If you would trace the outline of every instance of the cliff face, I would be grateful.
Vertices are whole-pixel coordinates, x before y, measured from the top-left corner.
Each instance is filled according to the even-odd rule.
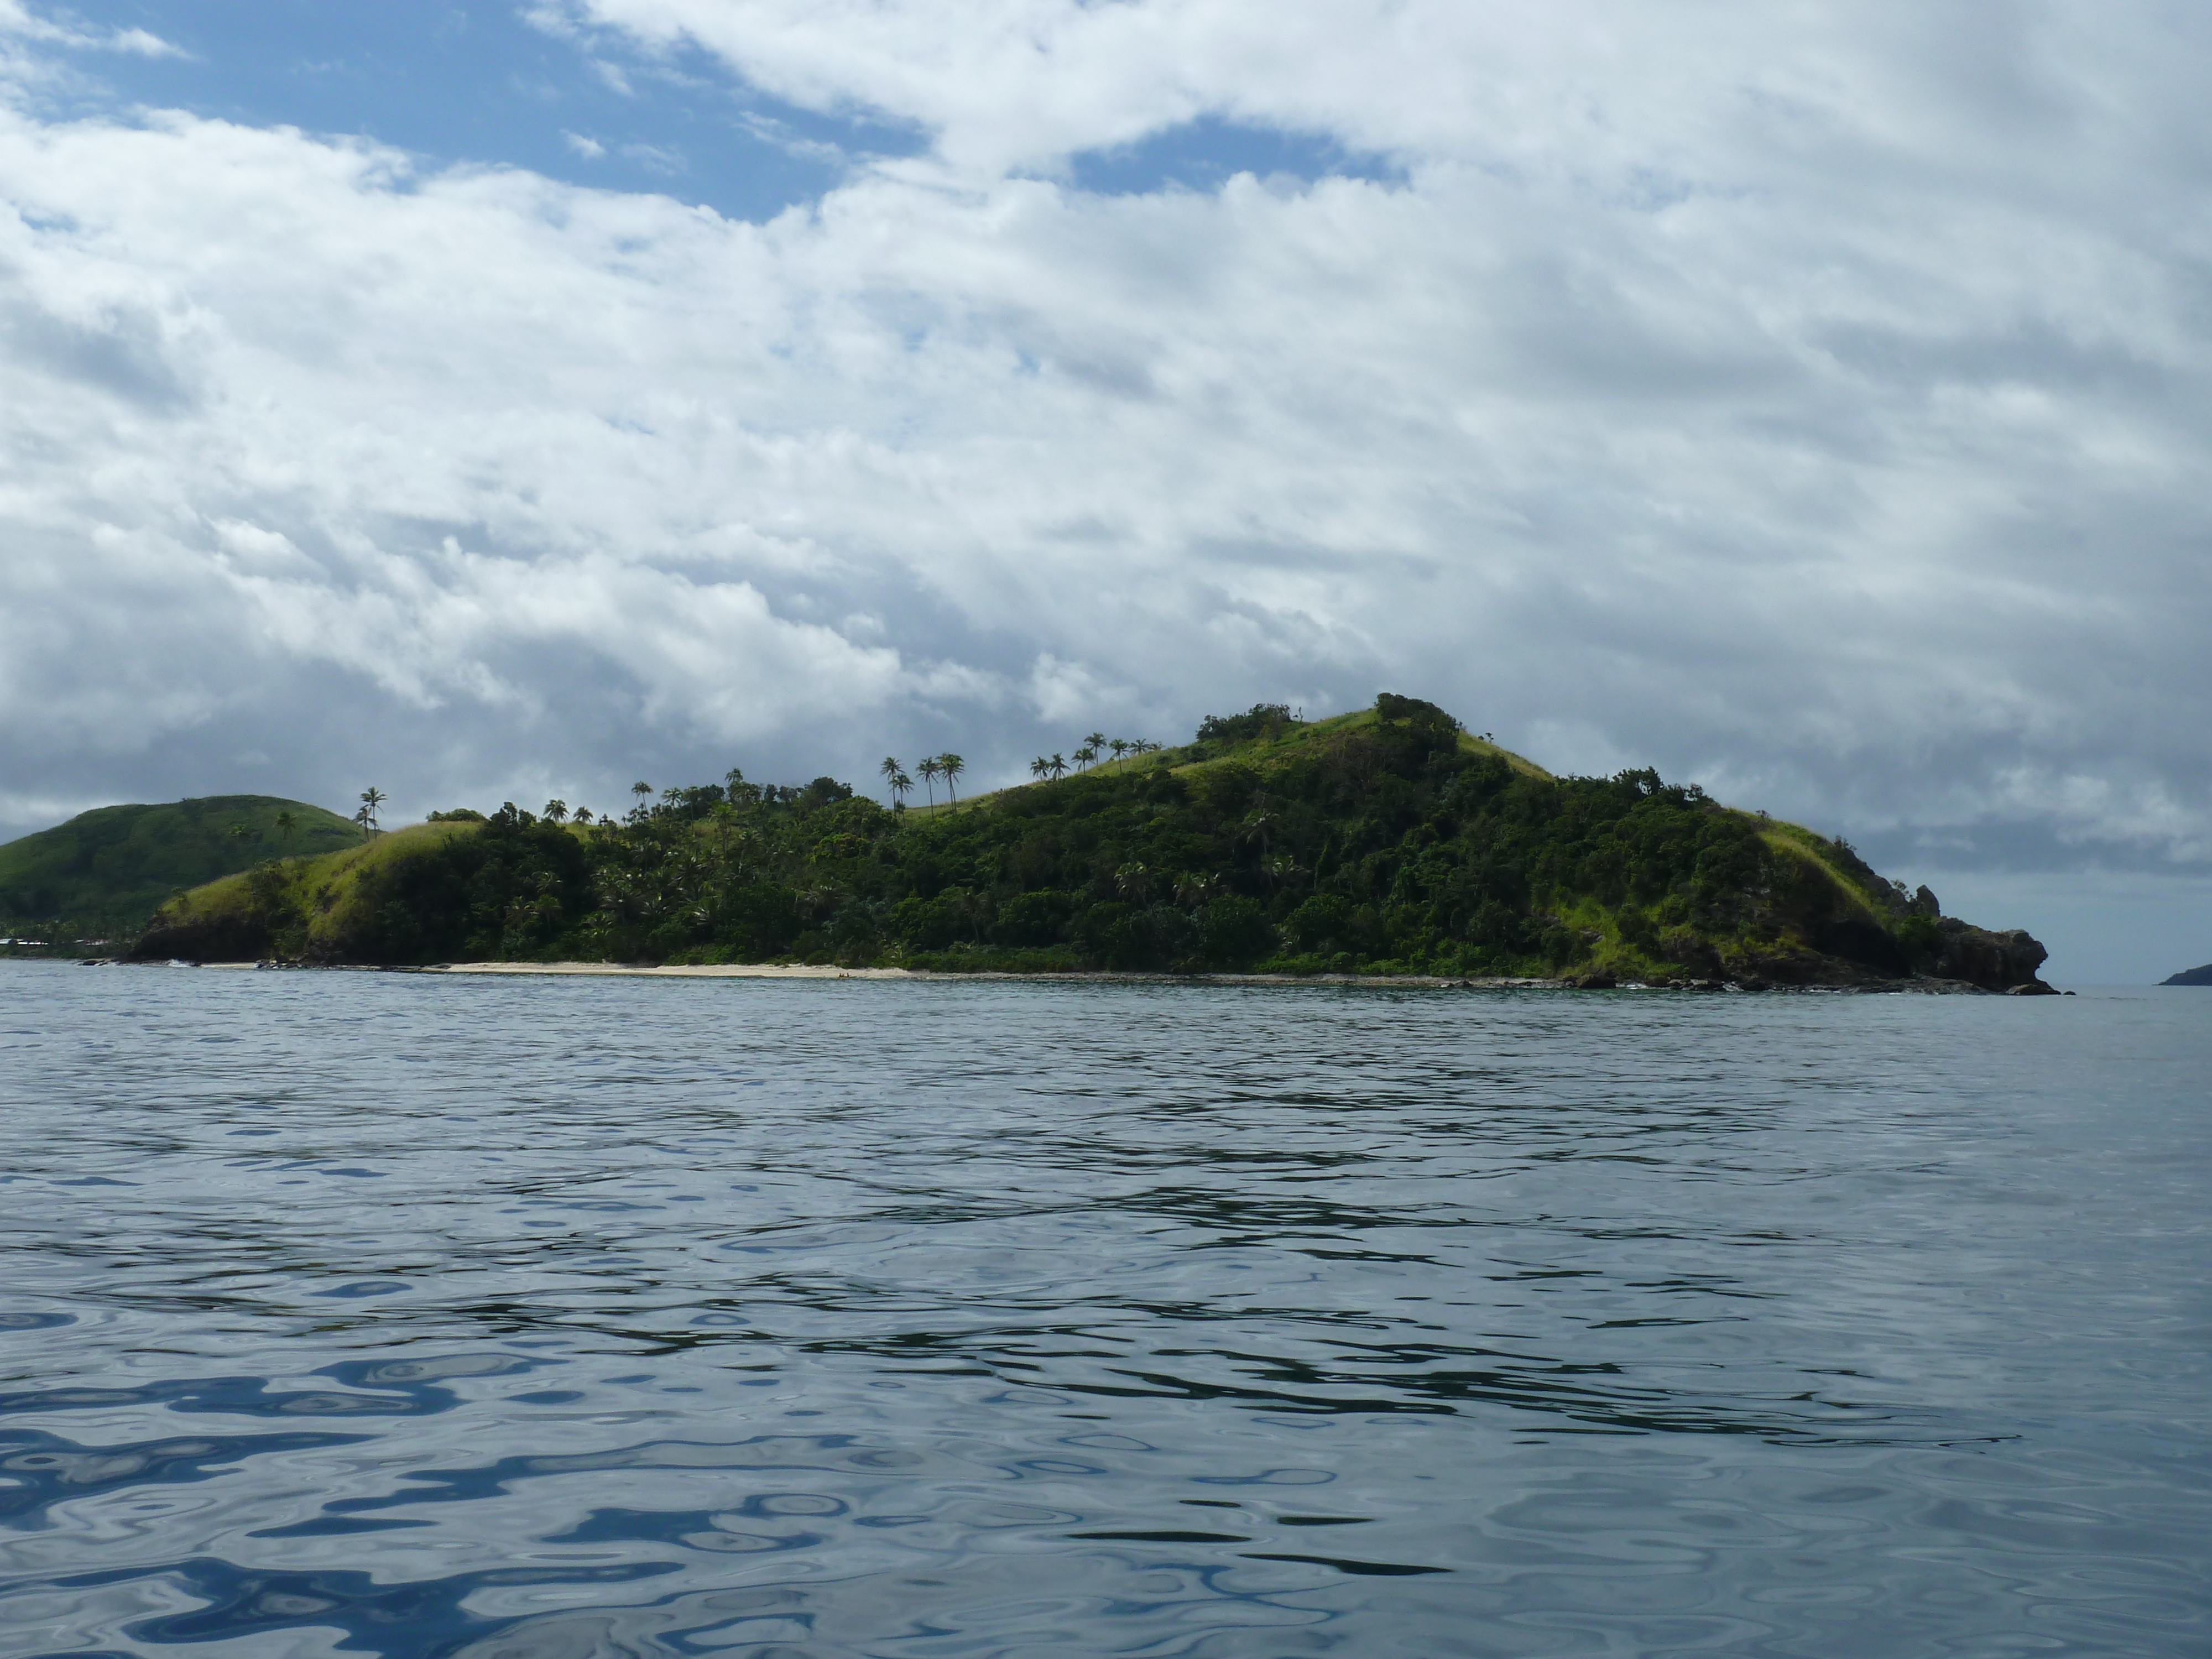
[[[1942,940],[1932,960],[1931,971],[1937,977],[1962,981],[1986,989],[2003,990],[2037,984],[2039,970],[2049,954],[2045,947],[2022,929],[1997,933],[1973,927],[1957,919],[1945,917],[1936,922]]]
[[[957,810],[889,811],[825,777],[801,789],[719,784],[670,791],[618,823],[552,823],[508,805],[489,817],[419,825],[331,859],[267,866],[167,905],[140,945],[142,955],[264,954],[346,963],[574,958],[698,963],[787,960],[953,970],[1322,973],[1867,986],[1929,975],[1999,991],[2032,981],[2044,951],[2024,934],[1994,934],[1942,916],[1934,895],[1888,884],[1842,842],[1722,805],[1645,769],[1601,778],[1559,778],[1473,737],[1432,705],[1386,696],[1374,710],[1303,724],[1280,712],[1245,736],[1225,722],[1190,748],[963,801]]]

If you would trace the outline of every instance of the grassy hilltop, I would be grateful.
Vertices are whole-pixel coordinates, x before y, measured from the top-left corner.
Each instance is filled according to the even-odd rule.
[[[361,831],[344,817],[305,803],[257,795],[230,795],[157,805],[120,805],[90,811],[59,826],[0,846],[0,935],[50,939],[59,945],[88,935],[134,936],[169,896],[280,854],[313,855],[360,843]]]
[[[574,824],[514,809],[452,816],[315,858],[268,863],[167,903],[139,946],[141,955],[399,963],[465,960],[800,961],[953,969],[1342,972],[1852,983],[1923,972],[1999,988],[2033,981],[2044,951],[2024,933],[1995,935],[1935,915],[1934,900],[1883,881],[1841,842],[1723,805],[1648,771],[1564,780],[1468,732],[1432,704],[1385,695],[1374,708],[1304,723],[1273,707],[1206,722],[1200,741],[947,805],[889,811],[828,777],[800,788],[728,782],[668,790],[620,822]]]

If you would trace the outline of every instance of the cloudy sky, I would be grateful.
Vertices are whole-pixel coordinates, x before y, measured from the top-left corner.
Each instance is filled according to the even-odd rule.
[[[0,836],[106,802],[251,789],[349,807],[373,781],[406,817],[452,804],[618,803],[631,780],[868,778],[881,756],[957,748],[982,786],[1091,729],[1177,740],[1204,714],[1270,699],[1330,712],[1391,690],[1428,697],[1559,771],[1642,764],[1838,833],[1977,921],[2036,928],[2063,979],[2146,979],[2212,957],[2212,21],[2181,0],[0,0]]]

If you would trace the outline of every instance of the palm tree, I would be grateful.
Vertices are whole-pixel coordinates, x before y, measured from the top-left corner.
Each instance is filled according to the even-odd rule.
[[[915,769],[922,777],[928,790],[929,803],[933,811],[933,784],[936,778],[942,772],[942,764],[938,757],[927,757],[919,762]]]
[[[1050,762],[1043,757],[1039,757],[1030,763],[1030,769],[1033,777],[1041,780],[1047,778],[1050,771]]]
[[[362,804],[361,819],[366,834],[373,835],[379,830],[378,809],[389,798],[376,787],[372,786],[359,797]]]
[[[646,811],[646,804],[653,793],[653,787],[647,782],[640,780],[630,786],[630,793],[637,798],[630,816],[633,820],[642,819]]]
[[[913,787],[913,780],[902,768],[889,781],[889,787],[894,797],[894,805],[899,810],[903,811],[904,799],[910,793]]]
[[[1093,750],[1094,760],[1097,752],[1101,750],[1106,746],[1107,739],[1103,732],[1095,732],[1085,736],[1084,743]]]
[[[893,793],[895,801],[897,798],[896,781],[902,774],[901,764],[895,757],[887,756],[881,763],[878,768],[879,774],[884,781],[885,786]]]
[[[1151,875],[1146,866],[1140,862],[1124,863],[1115,872],[1116,887],[1122,896],[1141,904],[1148,895],[1151,883]]]
[[[1190,874],[1179,878],[1175,884],[1175,892],[1179,902],[1192,908],[1200,908],[1222,891],[1222,884],[1217,874]]]
[[[1117,737],[1112,739],[1108,745],[1118,767],[1122,763],[1125,757],[1133,745],[1127,740]]]
[[[1240,827],[1242,837],[1248,842],[1256,841],[1259,844],[1261,862],[1264,869],[1267,862],[1272,835],[1277,825],[1277,821],[1263,798],[1257,800]]]
[[[274,821],[283,842],[288,852],[296,830],[297,822],[295,815],[289,810],[280,811]]]
[[[948,751],[938,757],[940,771],[947,784],[949,799],[957,811],[957,796],[954,787],[957,777],[964,772],[964,760],[957,753]]]
[[[254,831],[245,822],[233,822],[224,832],[227,836],[242,846],[254,837]]]
[[[574,821],[580,824],[590,824],[593,820],[593,813],[588,807],[580,806],[574,810]]]
[[[1067,762],[1060,753],[1054,752],[1049,758],[1048,768],[1050,776],[1055,781],[1063,776],[1067,769]]]
[[[1073,750],[1073,758],[1079,771],[1097,758],[1098,750],[1096,744],[1087,739],[1085,743]]]
[[[568,815],[568,810],[563,799],[556,798],[548,801],[541,815],[549,822],[557,824],[565,822]]]

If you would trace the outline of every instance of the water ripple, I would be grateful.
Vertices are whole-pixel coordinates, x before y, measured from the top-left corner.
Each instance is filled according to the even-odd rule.
[[[2212,1227],[2206,1217],[2212,1029],[2185,1000],[2085,995],[2055,1008],[1995,1000],[1644,998],[1152,986],[464,981],[411,976],[104,974],[1,963],[0,1624],[11,1654],[545,1656],[1293,1656],[2192,1654],[2212,1650]]]

